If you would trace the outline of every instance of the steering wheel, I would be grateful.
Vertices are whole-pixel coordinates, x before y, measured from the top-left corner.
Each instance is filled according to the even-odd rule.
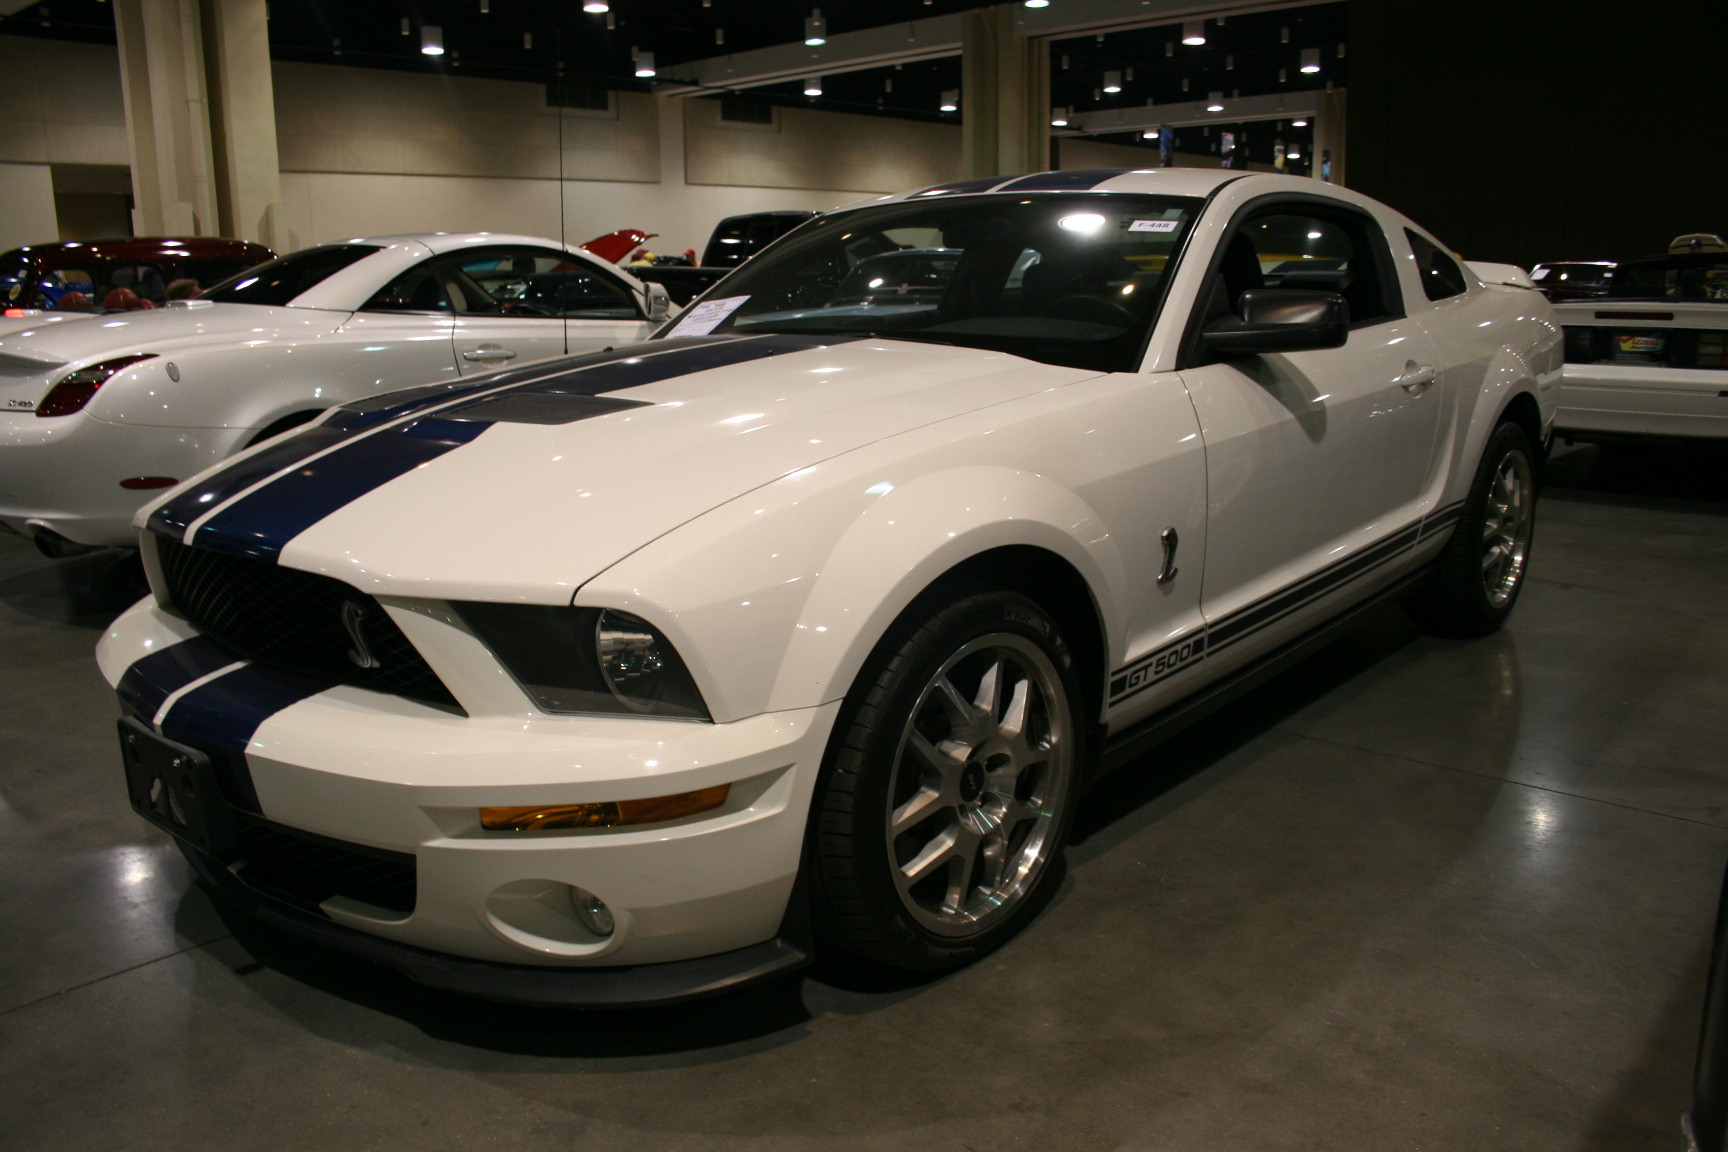
[[[1037,313],[1040,317],[1062,319],[1127,327],[1136,323],[1137,317],[1125,307],[1109,299],[1087,294],[1070,294],[1056,299],[1040,308]]]

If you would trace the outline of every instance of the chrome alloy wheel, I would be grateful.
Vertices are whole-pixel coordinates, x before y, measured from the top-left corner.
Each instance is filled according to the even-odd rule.
[[[1070,794],[1068,777],[1074,770],[1075,739],[1070,705],[1060,675],[1048,655],[1031,640],[1010,632],[977,636],[951,655],[924,686],[901,735],[890,784],[886,831],[893,880],[906,911],[927,931],[950,938],[975,935],[1011,913],[1033,888],[1058,848],[1054,838],[1061,823],[1055,801]]]
[[[1497,609],[1506,605],[1517,591],[1526,566],[1534,519],[1534,488],[1530,460],[1522,451],[1510,451],[1499,461],[1485,503],[1482,530],[1482,575],[1484,591],[1490,605]]]

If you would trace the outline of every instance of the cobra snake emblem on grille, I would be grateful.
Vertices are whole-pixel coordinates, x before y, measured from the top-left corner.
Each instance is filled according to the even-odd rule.
[[[365,610],[364,606],[352,601],[343,601],[341,612],[342,624],[353,645],[346,657],[358,667],[365,669],[374,669],[382,666],[373,654],[364,635],[362,627]]]

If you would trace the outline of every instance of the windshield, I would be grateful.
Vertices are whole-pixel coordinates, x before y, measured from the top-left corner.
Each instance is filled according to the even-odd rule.
[[[291,254],[235,275],[203,292],[200,298],[220,302],[284,306],[331,275],[380,249],[371,245],[347,244],[316,247]]]
[[[1613,272],[1609,292],[1612,297],[1649,299],[1728,300],[1728,253],[1678,256],[1620,264]]]
[[[691,307],[668,335],[694,335],[706,332],[869,334],[1006,351],[1041,362],[1107,371],[1135,371],[1173,259],[1202,202],[1192,198],[1111,194],[1027,194],[904,202],[822,217],[732,274],[710,297]]]

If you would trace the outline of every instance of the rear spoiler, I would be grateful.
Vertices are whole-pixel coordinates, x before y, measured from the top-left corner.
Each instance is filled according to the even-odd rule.
[[[1509,264],[1471,261],[1466,261],[1468,268],[1484,283],[1514,286],[1529,289],[1535,289],[1536,285],[1522,268]]]

